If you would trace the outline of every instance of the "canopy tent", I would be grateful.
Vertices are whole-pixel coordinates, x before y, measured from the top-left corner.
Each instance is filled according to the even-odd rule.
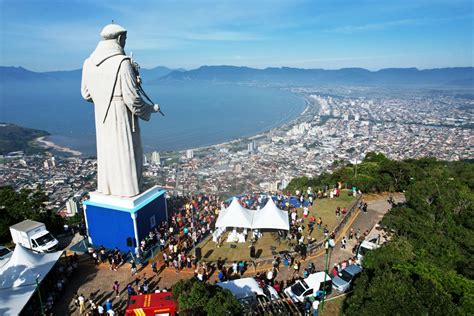
[[[237,198],[234,198],[232,202],[227,209],[220,213],[218,218],[216,222],[216,227],[227,227],[248,228],[252,228],[253,215],[253,211],[248,210],[241,206]]]
[[[224,227],[220,225],[222,224],[223,218],[225,218],[226,217],[227,209],[222,208],[219,213],[218,218],[217,218],[215,226],[218,227]]]
[[[269,198],[265,206],[261,209],[257,211],[249,210],[241,206],[237,198],[235,197],[227,209],[221,211],[216,222],[216,228],[222,228],[231,227],[255,229],[266,229],[289,230],[289,226],[288,211],[280,211],[271,198]]]
[[[252,228],[255,229],[270,229],[289,230],[289,223],[288,212],[280,210],[275,204],[270,196],[265,206],[261,209],[255,212],[253,219]]]
[[[62,251],[44,254],[40,253],[35,253],[28,250],[17,244],[9,262],[0,268],[0,315],[18,315],[26,304],[35,291],[36,287],[36,278],[40,283],[53,267],[62,253]]]

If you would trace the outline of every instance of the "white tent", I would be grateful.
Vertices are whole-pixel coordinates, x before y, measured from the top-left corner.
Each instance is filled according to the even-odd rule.
[[[19,245],[17,245],[9,261],[5,265],[0,268],[0,315],[18,315],[34,293],[36,288],[36,279],[39,275],[38,282],[41,282],[55,264],[63,251],[45,254],[34,253],[26,249]]]
[[[219,216],[216,222],[216,227],[227,227],[248,228],[252,228],[252,224],[253,216],[254,211],[251,211],[241,206],[236,197],[233,200],[227,209],[219,214]]]
[[[226,227],[221,225],[221,224],[223,220],[223,218],[225,218],[226,217],[227,209],[222,208],[219,213],[218,218],[217,218],[215,226],[218,227]]]
[[[270,229],[289,230],[289,220],[287,211],[283,211],[278,208],[273,201],[270,196],[268,200],[264,207],[256,212],[253,218],[252,229]]]

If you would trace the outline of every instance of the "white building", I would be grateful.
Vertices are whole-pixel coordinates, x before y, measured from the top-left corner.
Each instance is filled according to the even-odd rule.
[[[160,155],[159,152],[155,151],[153,151],[151,157],[151,162],[156,165],[161,165]]]
[[[66,202],[67,216],[73,216],[78,213],[79,205],[79,204],[78,200],[74,197],[72,198],[71,198]]]
[[[192,149],[188,149],[187,151],[186,149],[186,158],[188,159],[192,159],[194,156],[194,154]]]
[[[257,149],[256,142],[254,141],[250,141],[252,142],[248,143],[248,153],[254,153]]]

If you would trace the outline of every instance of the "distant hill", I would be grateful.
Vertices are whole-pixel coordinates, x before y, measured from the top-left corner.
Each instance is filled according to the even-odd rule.
[[[291,68],[287,67],[258,69],[248,67],[226,66],[203,66],[197,69],[187,71],[183,69],[172,69],[161,66],[150,69],[141,68],[140,72],[144,82],[187,80],[199,80],[235,83],[248,83],[275,84],[320,85],[441,85],[473,87],[474,77],[474,67],[445,68],[420,70],[416,68],[390,68],[373,71],[361,68],[345,68],[337,70]],[[0,67],[0,82],[28,82],[37,80],[70,81],[78,82],[81,78],[81,69],[68,71],[34,72],[21,67]]]
[[[40,80],[43,81],[47,80],[56,81],[73,81],[77,82],[81,80],[82,73],[82,69],[66,71],[35,72],[21,67],[10,67],[0,66],[0,83],[7,82],[28,82]],[[152,69],[146,69],[144,68],[140,69],[140,74],[144,81],[154,81],[173,72],[177,72],[186,71],[183,69],[171,69],[163,66],[159,66]]]
[[[36,138],[49,135],[49,133],[45,131],[27,128],[18,126],[18,125],[6,123],[0,123],[0,154],[6,154],[10,152],[19,151],[23,151],[26,153],[39,152],[43,150],[32,145],[31,142]]]
[[[420,70],[416,68],[396,68],[382,69],[378,71],[371,71],[361,68],[345,68],[337,70],[311,69],[287,68],[289,67],[258,69],[246,67],[226,66],[203,66],[197,69],[181,72],[173,72],[168,75],[161,78],[160,80],[199,80],[233,82],[258,82],[272,84],[316,84],[327,85],[331,84],[366,85],[402,85],[406,84],[429,85],[457,85],[468,86],[472,84],[474,77],[474,67],[447,68]]]
[[[140,74],[142,78],[146,81],[152,81],[156,80],[173,72],[174,71],[178,72],[186,71],[183,69],[171,69],[163,66],[159,66],[151,69],[146,69],[144,68],[140,69]]]
[[[1,66],[0,69],[0,82],[15,81],[28,81],[53,79],[45,73],[34,72],[21,67],[5,67]]]

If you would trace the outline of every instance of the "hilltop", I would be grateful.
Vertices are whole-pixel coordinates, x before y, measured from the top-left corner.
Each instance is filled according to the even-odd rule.
[[[39,137],[50,135],[49,133],[45,131],[22,127],[14,124],[4,123],[0,123],[0,154],[6,154],[10,152],[17,151],[23,151],[27,153],[38,152],[43,150],[31,144],[33,140]]]

